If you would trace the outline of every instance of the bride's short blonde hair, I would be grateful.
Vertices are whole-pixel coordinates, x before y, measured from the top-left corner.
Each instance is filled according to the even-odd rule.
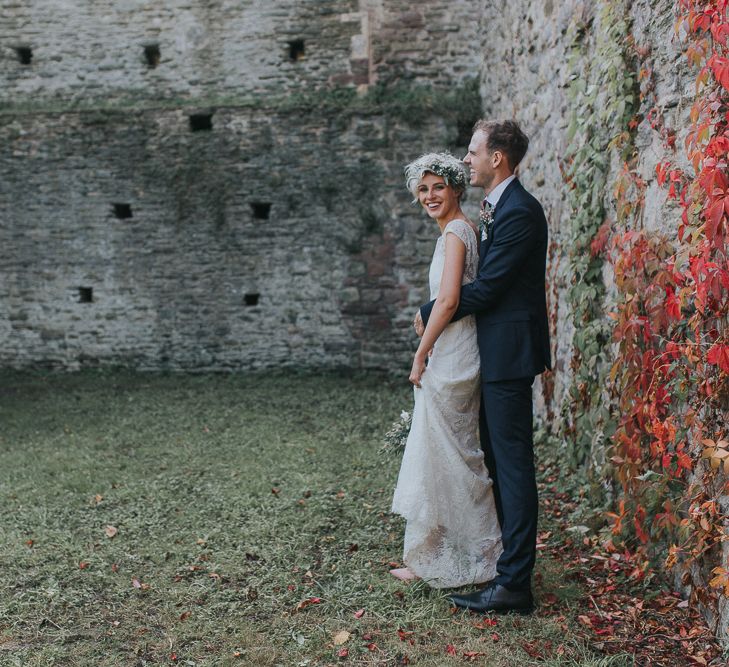
[[[424,154],[405,167],[406,187],[417,200],[417,185],[427,172],[443,178],[446,184],[452,188],[459,199],[463,199],[468,181],[468,171],[463,162],[448,152],[435,152]]]

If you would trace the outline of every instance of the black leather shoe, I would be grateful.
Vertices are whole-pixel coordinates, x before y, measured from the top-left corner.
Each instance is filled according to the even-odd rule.
[[[499,584],[491,583],[485,587],[470,594],[459,595],[455,594],[449,596],[449,600],[455,605],[462,608],[480,612],[511,613],[530,614],[534,608],[533,596],[530,590],[522,591],[511,591]]]

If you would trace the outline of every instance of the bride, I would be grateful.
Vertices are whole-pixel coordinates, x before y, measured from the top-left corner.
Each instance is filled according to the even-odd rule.
[[[429,272],[431,298],[436,301],[413,361],[410,380],[414,386],[415,402],[411,426],[394,495],[392,511],[406,518],[403,561],[406,567],[392,570],[392,574],[402,580],[421,578],[435,588],[456,587],[489,581],[496,576],[496,563],[502,550],[500,530],[489,476],[478,438],[480,394],[479,357],[474,316],[469,316],[449,324],[458,305],[461,285],[475,280],[479,260],[477,227],[462,213],[461,204],[469,175],[462,162],[448,153],[429,153],[405,167],[407,186],[430,218],[436,221],[440,230]]]

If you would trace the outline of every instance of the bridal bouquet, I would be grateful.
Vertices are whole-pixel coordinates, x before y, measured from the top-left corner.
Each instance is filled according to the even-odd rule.
[[[380,451],[384,452],[401,453],[404,449],[411,426],[412,420],[412,413],[404,410],[400,413],[400,418],[392,424],[391,428],[385,433],[384,439],[384,443]]]

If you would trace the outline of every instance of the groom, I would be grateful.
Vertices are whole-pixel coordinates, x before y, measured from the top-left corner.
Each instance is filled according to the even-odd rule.
[[[530,612],[533,608],[531,575],[535,561],[538,505],[534,465],[532,430],[532,386],[534,377],[551,367],[545,288],[545,274],[548,228],[542,206],[520,183],[513,173],[527,151],[529,140],[515,121],[481,121],[476,123],[464,163],[470,168],[470,185],[483,188],[486,195],[480,217],[481,236],[479,272],[474,282],[462,287],[459,307],[452,320],[472,314],[476,316],[481,365],[482,393],[480,433],[486,464],[494,483],[494,494],[504,550],[497,564],[497,576],[483,588],[469,594],[449,596],[456,606],[483,612]],[[416,332],[426,324],[433,306],[431,302],[421,307],[415,322]]]

